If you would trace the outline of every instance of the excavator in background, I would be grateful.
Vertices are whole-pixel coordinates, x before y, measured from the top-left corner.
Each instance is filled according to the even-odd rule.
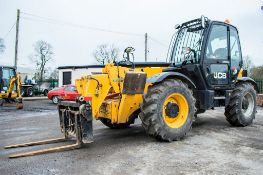
[[[6,105],[15,104],[17,109],[22,109],[23,107],[22,99],[20,91],[21,87],[21,77],[19,73],[17,73],[15,68],[10,66],[0,66],[0,106]]]
[[[227,22],[213,21],[203,17],[189,21],[177,26],[177,31],[173,37],[170,46],[167,63],[148,62],[142,63],[136,63],[130,59],[133,54],[134,49],[130,47],[125,49],[125,56],[123,61],[107,64],[103,69],[101,74],[97,74],[85,76],[76,81],[77,90],[81,96],[75,101],[60,101],[58,105],[58,111],[60,123],[60,128],[64,136],[63,138],[54,139],[7,146],[6,148],[12,148],[51,143],[64,141],[72,137],[76,138],[75,144],[10,155],[10,158],[29,156],[57,151],[68,150],[82,147],[84,143],[89,143],[93,141],[93,127],[92,123],[93,119],[99,120],[108,127],[114,129],[123,129],[129,127],[139,117],[147,134],[159,140],[170,142],[183,139],[191,129],[195,116],[210,109],[216,109],[216,107],[224,107],[226,120],[233,126],[239,126],[243,127],[251,124],[255,118],[256,110],[256,97],[257,85],[253,79],[247,77],[247,72],[243,67],[242,55],[238,32],[237,28]]]

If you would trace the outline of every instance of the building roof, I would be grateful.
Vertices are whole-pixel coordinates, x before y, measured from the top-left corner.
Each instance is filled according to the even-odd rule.
[[[80,66],[61,66],[56,69],[81,69],[96,68],[103,68],[106,66],[104,65],[84,65]]]

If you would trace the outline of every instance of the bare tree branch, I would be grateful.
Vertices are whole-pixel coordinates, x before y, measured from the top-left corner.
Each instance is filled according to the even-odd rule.
[[[247,70],[248,72],[248,76],[250,73],[250,72],[254,65],[249,55],[247,55],[243,57],[243,68]]]
[[[118,48],[117,48],[113,45],[102,44],[97,47],[97,48],[93,53],[93,55],[96,61],[100,64],[106,64],[111,62],[115,62],[118,56],[119,51]]]
[[[31,61],[35,63],[36,65],[37,70],[36,77],[39,81],[43,81],[44,79],[45,70],[46,66],[47,63],[52,60],[53,51],[53,47],[48,43],[46,41],[40,40],[34,44],[34,51],[35,51],[34,55],[30,56]]]

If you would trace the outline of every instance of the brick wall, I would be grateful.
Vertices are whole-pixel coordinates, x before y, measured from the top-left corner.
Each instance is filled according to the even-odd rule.
[[[258,106],[262,106],[263,108],[263,94],[258,94],[257,97],[257,104]]]

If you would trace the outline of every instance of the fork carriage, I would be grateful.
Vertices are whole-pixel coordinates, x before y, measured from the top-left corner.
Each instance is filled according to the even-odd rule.
[[[33,151],[14,154],[10,154],[9,158],[14,158],[30,156],[36,155],[53,152],[69,150],[81,148],[84,143],[93,143],[92,117],[91,106],[89,102],[84,104],[79,102],[69,101],[61,101],[58,105],[59,120],[60,124],[61,131],[65,137],[44,140],[40,141],[24,143],[20,144],[11,145],[4,147],[7,149],[12,148],[25,147],[39,145],[63,142],[76,138],[76,143],[72,144],[44,149],[40,150]]]

